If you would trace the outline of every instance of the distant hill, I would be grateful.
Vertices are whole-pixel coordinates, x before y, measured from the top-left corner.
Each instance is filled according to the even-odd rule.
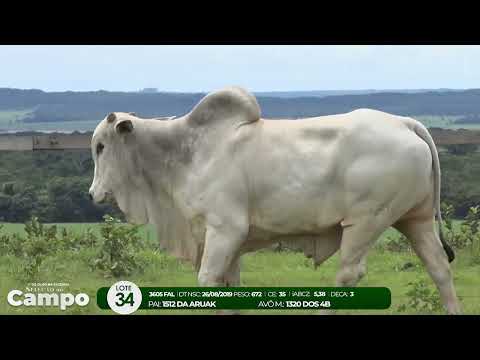
[[[409,90],[390,92],[379,92],[375,90],[364,90],[375,92],[363,94],[343,94],[324,91],[329,96],[321,96],[321,92],[310,92],[258,93],[257,97],[262,110],[262,116],[268,118],[300,118],[347,112],[359,108],[372,108],[397,114],[411,116],[420,115],[463,116],[480,114],[480,89],[464,90],[439,89],[431,91]],[[147,117],[181,115],[191,110],[205,94],[199,93],[167,93],[113,92],[102,91],[84,92],[46,92],[39,90],[26,90],[3,88],[0,91],[0,111],[30,109],[31,112],[19,120],[27,123],[99,120],[110,112],[116,111],[135,112],[140,116]]]
[[[399,89],[395,90],[389,89],[367,89],[365,90],[328,90],[306,91],[282,91],[260,92],[255,92],[255,96],[266,97],[291,98],[306,97],[324,97],[328,96],[351,95],[362,95],[378,93],[411,93],[434,92],[449,92],[464,91],[464,89],[460,90],[456,89]]]

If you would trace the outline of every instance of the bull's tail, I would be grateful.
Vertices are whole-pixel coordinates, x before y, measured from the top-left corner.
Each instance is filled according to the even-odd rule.
[[[432,156],[433,160],[434,178],[434,205],[436,212],[439,228],[439,234],[440,240],[450,262],[454,261],[455,255],[453,249],[448,245],[444,238],[442,227],[442,219],[440,205],[441,174],[438,153],[432,137],[424,125],[419,122],[414,120],[415,123],[413,129],[417,135],[425,141],[428,145],[430,149]]]

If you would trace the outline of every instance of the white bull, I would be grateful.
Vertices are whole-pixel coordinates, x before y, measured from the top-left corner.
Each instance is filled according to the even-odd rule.
[[[393,226],[407,236],[438,288],[444,305],[450,314],[460,313],[449,264],[455,255],[435,230],[435,213],[441,227],[440,202],[440,170],[438,156],[434,143],[426,128],[416,120],[373,110],[362,109],[343,114],[298,120],[261,120],[259,106],[254,96],[240,88],[232,87],[209,94],[189,113],[174,120],[142,119],[130,113],[111,113],[97,126],[91,142],[95,171],[90,193],[95,202],[103,201],[107,193],[112,193],[129,222],[155,224],[162,247],[175,256],[191,260],[198,271],[198,281],[201,286],[238,286],[240,279],[239,257],[244,253],[268,246],[279,241],[298,244],[317,266],[340,249],[341,262],[336,281],[338,286],[355,286],[365,273],[366,254],[377,239],[388,227]]]

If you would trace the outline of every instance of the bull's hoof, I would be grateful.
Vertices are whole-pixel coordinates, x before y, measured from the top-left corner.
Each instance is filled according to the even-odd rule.
[[[463,315],[462,310],[458,307],[455,308],[447,310],[447,315]]]

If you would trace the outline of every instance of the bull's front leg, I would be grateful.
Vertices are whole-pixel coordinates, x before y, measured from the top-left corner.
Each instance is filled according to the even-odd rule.
[[[208,224],[206,234],[204,251],[198,276],[198,282],[200,286],[218,287],[229,286],[239,286],[239,251],[241,246],[246,239],[248,234],[248,224],[244,223],[241,225],[237,223],[222,221],[220,225]],[[235,313],[231,311],[219,311],[219,313],[225,314]]]

